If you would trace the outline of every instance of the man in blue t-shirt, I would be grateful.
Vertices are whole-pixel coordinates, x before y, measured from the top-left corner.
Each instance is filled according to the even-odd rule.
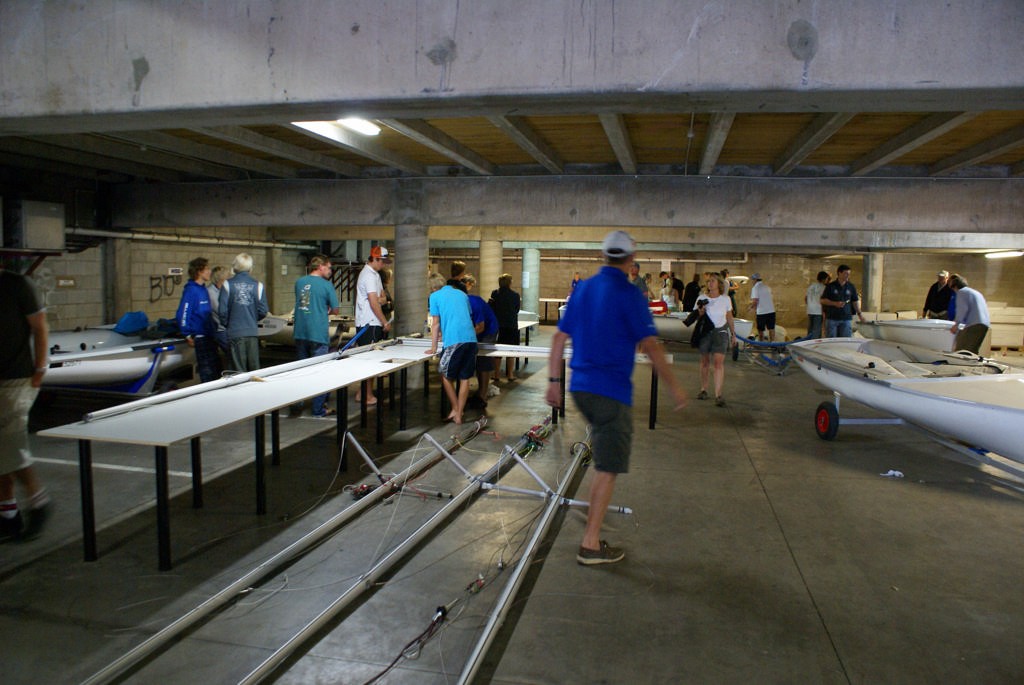
[[[605,237],[602,247],[606,262],[598,274],[582,282],[576,289],[552,339],[546,402],[553,407],[561,407],[561,374],[563,351],[568,340],[573,339],[571,391],[575,404],[591,425],[591,449],[595,470],[591,485],[587,523],[576,561],[583,565],[614,563],[624,558],[623,550],[611,546],[599,538],[602,523],[613,493],[617,474],[627,472],[632,438],[632,375],[637,345],[648,356],[658,376],[668,385],[677,410],[686,406],[687,400],[665,357],[644,294],[628,279],[636,248],[635,240],[625,231],[614,231]]]
[[[338,313],[339,305],[335,288],[331,280],[332,265],[329,256],[318,254],[310,259],[307,268],[308,274],[297,280],[295,286],[294,336],[298,360],[321,355],[327,354],[330,340],[329,315]],[[312,409],[313,415],[321,418],[334,414],[336,411],[326,406],[328,393],[314,397]]]
[[[447,418],[461,425],[469,391],[469,381],[475,373],[475,359],[478,350],[476,334],[472,321],[469,300],[465,292],[447,284],[441,287],[440,280],[430,280],[432,292],[428,299],[432,333],[431,347],[426,354],[433,356],[437,352],[440,341],[443,345],[439,367],[443,388],[453,408]],[[454,385],[456,381],[460,382],[457,394]]]

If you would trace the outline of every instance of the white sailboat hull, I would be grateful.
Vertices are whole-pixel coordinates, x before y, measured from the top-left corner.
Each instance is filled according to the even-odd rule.
[[[952,321],[932,319],[872,321],[858,324],[857,331],[866,338],[905,343],[940,351],[953,351],[956,335],[949,331],[953,325]]]
[[[125,388],[125,392],[136,392],[144,386],[146,380],[194,363],[194,350],[180,337],[153,340],[118,334],[109,326],[72,331],[58,331],[50,334],[50,365],[43,379],[43,387],[69,387],[127,385],[139,384],[136,390]]]
[[[1024,374],[999,363],[970,355],[946,354],[913,346],[867,339],[840,338],[806,341],[793,344],[790,349],[796,362],[818,382],[843,396],[943,436],[1024,464]]]
[[[664,315],[653,315],[655,326],[658,332],[658,337],[664,340],[689,343],[695,325],[687,326],[682,322],[688,315],[684,313],[675,312]],[[736,335],[740,340],[748,339],[753,331],[756,334],[752,320],[737,318],[733,320]],[[781,342],[786,339],[786,330],[780,326],[776,326],[776,340]]]

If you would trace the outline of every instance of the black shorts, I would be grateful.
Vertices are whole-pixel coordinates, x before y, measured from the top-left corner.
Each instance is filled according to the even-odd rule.
[[[368,325],[363,333],[359,337],[357,341],[353,346],[354,347],[369,345],[381,341],[385,339],[385,333],[382,326]]]
[[[441,374],[450,381],[471,379],[475,375],[476,369],[476,358],[479,346],[475,343],[459,343],[445,347],[442,351],[439,368]]]
[[[478,372],[489,372],[495,369],[499,358],[495,357],[486,356],[482,354],[478,354],[476,366]],[[478,345],[483,344],[491,344],[495,343],[497,334],[486,336],[478,338]],[[481,351],[478,348],[478,353]]]
[[[776,324],[776,313],[774,312],[764,314],[756,314],[756,327],[758,331],[769,330],[775,330]]]

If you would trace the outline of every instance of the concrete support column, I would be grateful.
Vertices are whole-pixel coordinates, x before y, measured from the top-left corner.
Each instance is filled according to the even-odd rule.
[[[422,333],[427,315],[427,301],[428,295],[426,281],[428,257],[428,227],[424,225],[397,225],[395,229],[395,245],[396,259],[393,265],[394,277],[395,319],[393,327],[397,336]]]
[[[522,309],[540,314],[539,292],[540,261],[541,251],[536,248],[523,248],[522,277]]]
[[[482,297],[486,300],[491,292],[498,288],[498,279],[502,272],[503,261],[502,244],[497,235],[497,228],[488,227],[481,230],[480,253],[480,263],[477,289],[476,294]]]
[[[282,303],[278,302],[277,293],[283,291],[283,284],[289,276],[281,274],[281,266],[284,262],[284,254],[281,248],[269,248],[265,250],[266,260],[264,267],[264,277],[260,280],[264,281],[268,302],[269,312],[287,311],[294,305],[292,301],[286,309],[282,307]]]
[[[395,319],[391,329],[396,337],[424,332],[426,319],[428,315],[428,295],[426,278],[427,274],[429,239],[427,226],[418,224],[404,224],[395,226],[395,251],[396,257],[392,266],[394,277],[391,291],[395,301]],[[409,388],[422,388],[424,380],[421,365],[417,364],[409,367],[407,380]]]
[[[104,315],[105,319],[104,323],[115,323],[122,314],[144,307],[136,307],[132,297],[131,277],[132,249],[132,244],[131,240],[114,239],[106,241],[103,261],[108,277],[104,279],[105,287]]]
[[[884,255],[880,253],[868,253],[863,260],[864,275],[863,282],[863,291],[861,295],[861,310],[880,311],[882,305],[881,298],[884,267]]]

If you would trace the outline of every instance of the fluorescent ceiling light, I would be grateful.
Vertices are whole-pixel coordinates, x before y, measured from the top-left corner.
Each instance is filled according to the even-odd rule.
[[[353,117],[337,119],[338,123],[349,129],[364,135],[371,136],[377,136],[381,131],[380,127],[367,120]]]
[[[1010,250],[1012,251],[990,252],[985,254],[985,258],[990,259],[994,259],[1018,257],[1024,256],[1024,251],[1018,250]]]

